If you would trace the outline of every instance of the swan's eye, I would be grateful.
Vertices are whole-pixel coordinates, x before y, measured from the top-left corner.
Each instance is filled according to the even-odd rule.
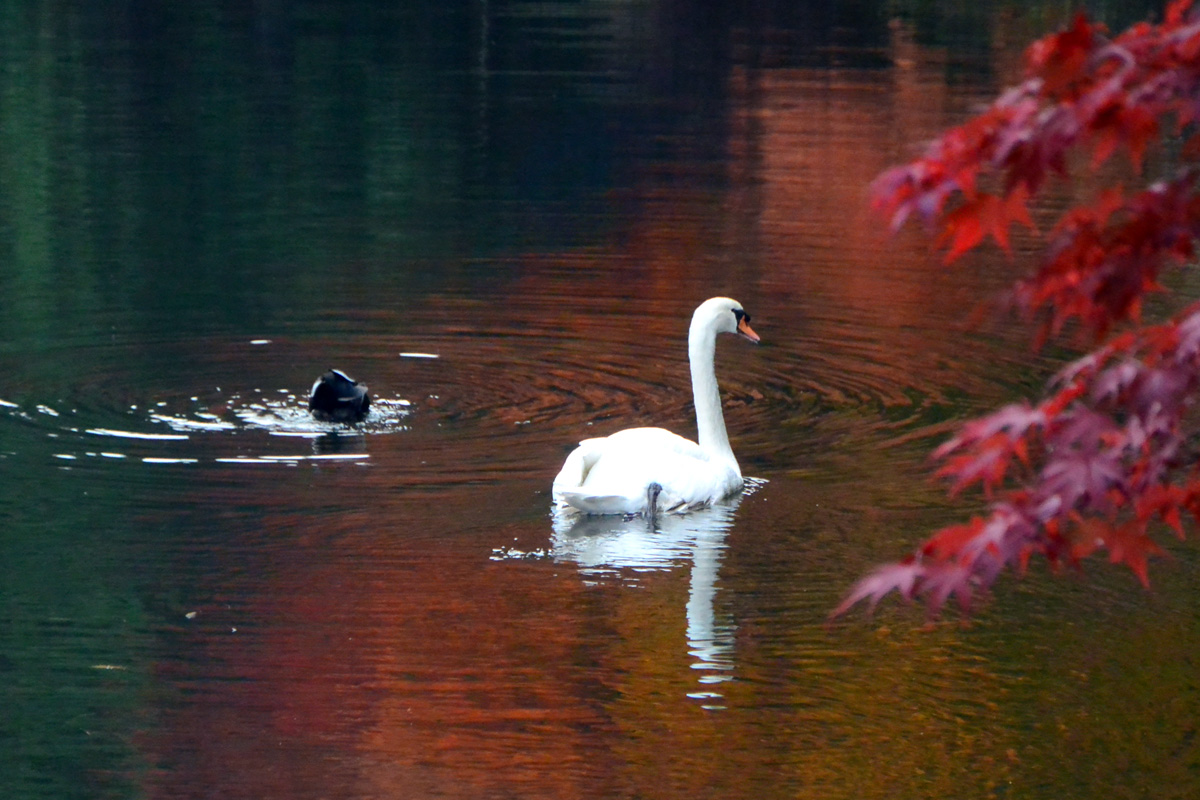
[[[741,309],[735,309],[732,310],[738,323],[745,322],[748,324],[751,320],[750,314]]]

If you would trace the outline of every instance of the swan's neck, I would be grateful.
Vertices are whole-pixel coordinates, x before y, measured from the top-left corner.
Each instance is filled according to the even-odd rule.
[[[736,466],[736,461],[730,445],[724,421],[719,390],[714,368],[716,333],[710,329],[693,329],[689,336],[689,357],[697,422],[699,446],[710,455],[724,459]]]

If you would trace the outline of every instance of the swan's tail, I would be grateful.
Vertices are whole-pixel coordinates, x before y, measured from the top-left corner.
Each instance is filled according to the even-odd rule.
[[[598,459],[600,454],[597,448],[587,446],[594,440],[585,440],[569,454],[560,471],[553,481],[553,490],[556,495],[561,491],[570,491],[582,486],[589,471]]]
[[[595,445],[602,439],[589,439],[582,442],[568,456],[563,466],[553,482],[552,491],[555,501],[561,506],[568,506],[589,514],[605,514],[626,513],[627,499],[621,496],[611,495],[599,495],[582,488],[589,472],[601,455],[601,449]]]

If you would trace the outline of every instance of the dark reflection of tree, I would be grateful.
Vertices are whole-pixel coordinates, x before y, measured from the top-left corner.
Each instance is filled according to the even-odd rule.
[[[896,14],[912,21],[918,41],[948,48],[985,49],[999,3],[786,3],[773,0],[718,5],[672,0],[632,4],[596,0],[566,3],[315,3],[266,0],[250,4],[117,2],[75,10],[39,0],[17,0],[0,11],[0,47],[6,65],[0,95],[0,152],[5,178],[0,194],[0,245],[8,275],[31,276],[48,287],[44,294],[17,293],[25,307],[5,318],[51,327],[62,314],[113,305],[134,320],[257,325],[349,282],[374,284],[394,295],[434,287],[453,274],[428,262],[588,243],[619,219],[630,186],[684,180],[719,188],[726,179],[730,67],[827,66],[874,69],[887,67],[888,20]],[[696,164],[681,176],[672,164]]]

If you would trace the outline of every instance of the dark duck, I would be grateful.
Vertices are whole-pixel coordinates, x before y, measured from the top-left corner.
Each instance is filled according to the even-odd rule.
[[[340,370],[330,369],[313,384],[309,401],[309,409],[316,418],[327,421],[350,422],[361,421],[367,414],[370,403],[367,385],[354,380]]]

